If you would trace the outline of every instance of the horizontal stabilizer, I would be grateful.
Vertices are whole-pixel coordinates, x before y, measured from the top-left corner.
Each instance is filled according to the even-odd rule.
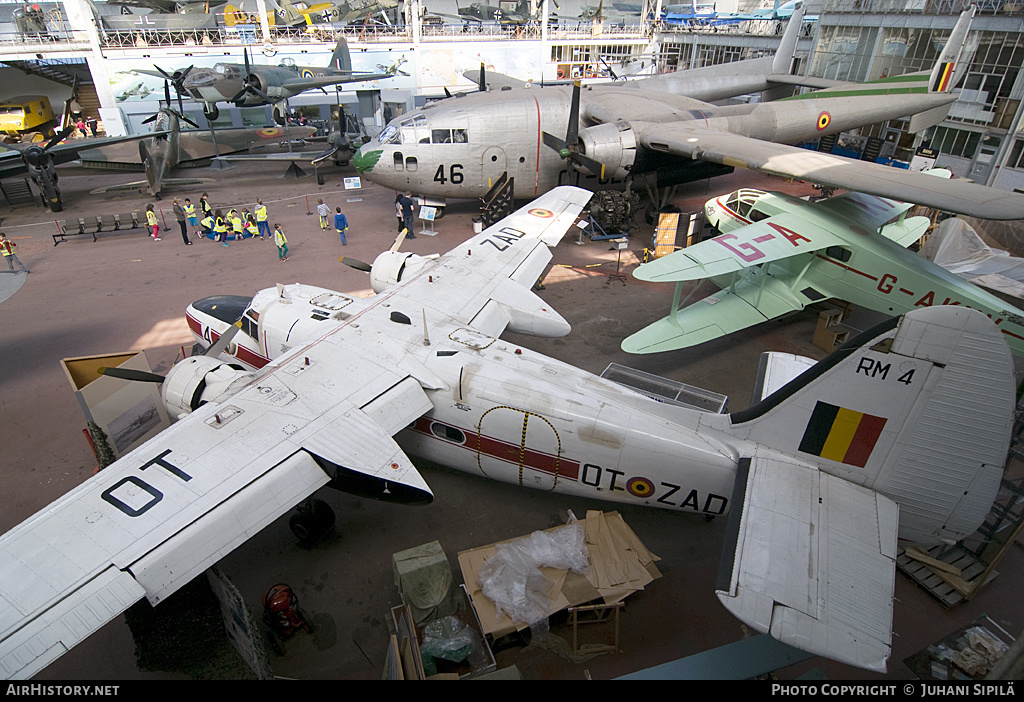
[[[741,461],[732,503],[744,505],[731,513],[716,589],[717,596],[730,612],[754,629],[806,651],[863,668],[884,672],[891,648],[893,600],[898,518],[898,504],[868,489],[808,467],[781,460],[757,457]]]

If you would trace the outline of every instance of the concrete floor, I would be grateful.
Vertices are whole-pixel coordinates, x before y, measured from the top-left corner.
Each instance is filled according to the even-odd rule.
[[[156,372],[166,371],[191,340],[182,315],[188,302],[213,294],[247,294],[278,283],[304,282],[346,292],[369,292],[367,275],[337,263],[342,254],[369,262],[393,242],[394,228],[393,193],[365,181],[359,190],[344,190],[341,177],[356,175],[349,167],[328,174],[327,181],[280,179],[281,165],[249,165],[213,175],[219,181],[206,189],[214,207],[249,206],[262,196],[273,222],[282,222],[289,239],[290,261],[279,264],[273,243],[248,240],[223,247],[206,240],[184,247],[170,212],[170,198],[177,194],[197,202],[200,189],[169,192],[157,205],[171,228],[155,243],[141,231],[93,240],[87,236],[53,246],[54,220],[140,209],[150,200],[136,195],[88,195],[95,185],[134,180],[137,174],[61,176],[66,211],[52,216],[38,207],[22,206],[3,217],[2,229],[17,242],[20,258],[32,271],[19,290],[15,279],[0,281],[12,294],[0,307],[0,417],[4,498],[0,530],[9,529],[92,475],[96,463],[83,435],[84,419],[60,365],[61,358],[145,349]],[[622,652],[574,664],[546,650],[510,648],[497,654],[499,666],[516,665],[525,679],[611,678],[742,639],[745,628],[719,605],[712,590],[726,522],[652,509],[586,501],[510,487],[428,464],[422,470],[436,497],[432,505],[418,508],[384,505],[324,489],[321,495],[338,513],[335,531],[313,549],[297,548],[284,516],[219,563],[257,611],[262,594],[276,582],[290,582],[317,628],[313,635],[301,633],[288,642],[285,656],[272,658],[275,674],[295,678],[379,678],[383,669],[391,607],[400,603],[391,568],[392,553],[438,539],[460,581],[457,552],[564,523],[567,508],[581,516],[589,509],[618,510],[651,551],[660,556],[661,578],[627,600],[622,619]],[[821,358],[826,354],[810,344],[816,316],[810,311],[688,350],[654,356],[627,356],[618,347],[622,338],[667,313],[672,287],[610,280],[617,258],[606,242],[577,243],[572,235],[554,250],[554,264],[541,293],[574,327],[563,339],[506,338],[599,374],[612,361],[729,395],[730,410],[747,407],[760,352],[774,349]],[[778,672],[780,678],[796,678],[814,667],[837,679],[913,678],[903,659],[986,613],[1014,635],[1024,629],[1024,607],[1020,600],[1024,554],[1013,547],[999,568],[1000,576],[971,602],[948,611],[902,575],[897,575],[893,650],[887,675],[881,676],[817,658]],[[38,675],[39,679],[132,679],[182,677],[180,673],[139,669],[130,632],[120,616]],[[675,202],[685,211],[696,211],[706,199],[744,185],[808,194],[810,187],[742,172],[681,188]],[[447,251],[470,235],[475,202],[454,203],[435,225],[437,235],[405,243],[404,249],[423,254]],[[348,246],[343,248],[334,233],[320,231],[314,211],[317,197],[344,210],[351,224]],[[628,274],[653,232],[642,224],[620,262]],[[707,283],[696,297],[712,291]]]

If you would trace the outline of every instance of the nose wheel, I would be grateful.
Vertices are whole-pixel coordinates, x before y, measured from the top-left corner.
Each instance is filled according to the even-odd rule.
[[[290,529],[302,547],[311,547],[320,541],[334,526],[336,517],[330,506],[325,502],[311,497],[297,507],[297,511],[289,520]]]

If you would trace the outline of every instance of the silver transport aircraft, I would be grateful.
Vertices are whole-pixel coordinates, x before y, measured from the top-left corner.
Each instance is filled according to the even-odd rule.
[[[671,405],[498,338],[506,329],[540,336],[565,336],[570,325],[530,288],[553,257],[549,250],[574,224],[592,193],[568,186],[554,189],[443,255],[417,256],[392,247],[368,266],[375,295],[364,299],[303,284],[283,285],[247,297],[219,296],[196,301],[186,311],[189,326],[208,351],[176,363],[158,382],[176,423],[0,537],[0,672],[4,679],[29,677],[142,597],[156,605],[248,538],[324,486],[398,503],[429,503],[433,493],[408,456],[417,456],[511,485],[731,519],[716,594],[727,608],[750,626],[807,651],[866,668],[883,671],[890,653],[897,540],[950,543],[974,532],[992,506],[1009,444],[1014,404],[1013,364],[1006,343],[987,316],[965,307],[920,309],[874,328],[747,410],[724,414]],[[683,519],[677,528],[701,528]]]
[[[662,204],[671,186],[729,172],[737,166],[989,219],[1024,219],[1024,196],[959,181],[942,181],[922,174],[789,146],[852,129],[911,115],[911,132],[941,122],[955,98],[950,92],[958,76],[957,61],[973,17],[974,8],[962,14],[931,71],[898,76],[862,84],[845,84],[770,102],[716,107],[711,101],[811,79],[786,76],[803,10],[794,13],[776,56],[579,89],[578,85],[502,89],[447,98],[392,120],[379,135],[358,149],[352,162],[364,178],[376,183],[423,197],[429,204],[442,206],[447,198],[482,198],[504,172],[514,180],[516,198],[531,198],[563,183],[597,189],[625,181],[647,191],[652,203]]]

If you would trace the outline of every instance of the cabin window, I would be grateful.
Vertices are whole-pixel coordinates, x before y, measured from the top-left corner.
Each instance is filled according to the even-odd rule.
[[[418,161],[416,157],[407,157],[405,162],[406,170],[411,171],[416,171],[418,167]]]
[[[459,429],[437,422],[432,422],[430,426],[431,433],[440,438],[458,444],[464,444],[466,439],[465,434]]]
[[[241,318],[241,331],[248,335],[253,339],[258,341],[258,324],[246,315]]]
[[[841,262],[848,262],[852,256],[852,252],[848,249],[838,246],[832,246],[826,248],[825,252],[827,256]]]
[[[748,217],[751,221],[755,222],[760,221],[769,217],[769,215],[765,213],[755,209],[751,209]]]
[[[396,151],[393,155],[393,166],[395,171],[404,171],[404,157],[402,153]]]

